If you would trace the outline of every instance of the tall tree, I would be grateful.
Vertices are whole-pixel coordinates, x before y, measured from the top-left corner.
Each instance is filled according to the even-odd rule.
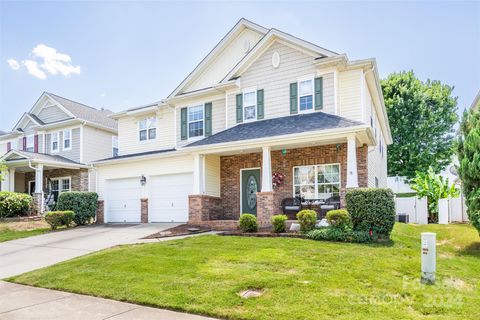
[[[393,144],[388,146],[388,175],[407,176],[408,180],[414,178],[416,171],[427,172],[430,165],[437,174],[450,163],[454,150],[454,125],[458,119],[456,112],[457,98],[452,96],[453,87],[443,84],[439,81],[428,80],[424,82],[420,81],[412,71],[391,74],[381,82],[393,139]]]
[[[480,232],[480,109],[473,108],[464,113],[461,124],[457,152],[460,164],[459,169],[459,173],[462,183],[462,187],[466,200],[468,217],[472,225]]]

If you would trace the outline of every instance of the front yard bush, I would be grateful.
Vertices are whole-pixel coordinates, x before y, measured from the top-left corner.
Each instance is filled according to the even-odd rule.
[[[350,216],[347,210],[343,209],[340,209],[336,210],[331,210],[327,212],[326,218],[329,224],[335,227],[343,230],[352,228],[352,224]]]
[[[258,225],[256,216],[252,214],[242,214],[240,217],[239,222],[239,226],[241,231],[244,232],[256,232],[258,229]]]
[[[9,192],[5,191],[0,193],[0,218],[12,217],[26,215],[30,212],[30,210],[33,200],[31,196],[27,194],[23,193]]]
[[[388,238],[393,228],[395,221],[395,211],[394,194],[390,189],[372,188],[361,188],[348,191],[346,195],[346,200],[347,210],[350,215],[352,222],[354,231],[362,231],[374,234],[376,236]]]
[[[325,227],[308,232],[306,235],[307,238],[314,240],[334,241],[341,242],[364,243],[372,242],[373,239],[370,236],[368,232],[364,231],[343,230],[339,228],[335,227]]]
[[[317,212],[313,210],[309,210],[305,209],[298,212],[296,216],[298,221],[300,225],[300,231],[303,232],[307,232],[314,229],[315,227],[316,222],[317,218]]]
[[[281,233],[286,232],[286,222],[288,219],[289,218],[285,215],[275,215],[271,217],[272,227],[273,225],[273,232],[277,233]]]
[[[64,192],[59,195],[58,200],[57,209],[60,211],[75,211],[74,222],[78,225],[84,225],[90,223],[95,217],[96,212],[97,208],[98,194],[94,192]]]
[[[66,226],[66,227],[70,226],[74,219],[75,215],[73,211],[50,211],[52,212],[47,212],[45,215],[45,221],[51,226],[52,230],[56,229],[60,226]]]

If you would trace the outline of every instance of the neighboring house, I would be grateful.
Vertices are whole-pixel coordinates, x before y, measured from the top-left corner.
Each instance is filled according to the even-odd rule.
[[[392,140],[375,59],[351,61],[343,54],[339,54],[275,29],[267,29],[242,18],[172,93],[165,100],[114,114],[112,118],[118,120],[118,136],[119,156],[94,162],[98,175],[97,191],[104,202],[97,219],[107,222],[186,222],[221,227],[233,226],[241,213],[255,213],[261,225],[269,225],[271,215],[282,212],[281,203],[283,199],[299,196],[321,203],[338,201],[343,205],[346,188],[387,186],[387,146]],[[271,181],[274,173],[285,175],[284,183],[274,189]]]
[[[60,192],[67,191],[82,191],[95,190],[95,172],[89,163],[96,160],[114,155],[112,144],[115,140],[117,135],[117,126],[116,121],[108,117],[113,112],[105,110],[98,110],[56,95],[44,92],[40,97],[29,112],[25,113],[10,132],[0,135],[0,162],[4,162],[8,168],[8,172],[4,172],[4,180],[1,184],[1,190],[29,193],[34,196],[36,209],[41,212],[46,208],[45,203],[51,207]]]

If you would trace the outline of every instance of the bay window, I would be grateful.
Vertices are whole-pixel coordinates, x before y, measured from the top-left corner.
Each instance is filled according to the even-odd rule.
[[[325,200],[333,197],[337,198],[340,194],[340,164],[325,164],[323,165],[315,165],[294,167],[294,180],[293,191],[295,197],[301,197],[308,200],[311,199]]]
[[[244,121],[256,120],[257,118],[257,100],[256,93],[257,93],[256,89],[251,89],[253,90],[247,90],[243,92],[243,107]]]
[[[304,112],[313,110],[313,101],[314,83],[313,79],[308,79],[306,80],[301,80],[298,82],[299,92],[299,110],[300,112]]]
[[[189,138],[200,137],[204,135],[204,105],[200,105],[196,106],[188,107],[188,136]]]
[[[139,122],[139,140],[142,141],[152,140],[156,139],[156,132],[157,122],[155,117],[150,117],[152,118],[147,118],[140,121]]]

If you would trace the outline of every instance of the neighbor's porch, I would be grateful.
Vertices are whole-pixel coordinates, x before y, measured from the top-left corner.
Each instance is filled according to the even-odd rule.
[[[368,183],[367,161],[368,153],[368,146],[362,142],[362,137],[351,135],[323,141],[279,144],[224,152],[195,155],[194,184],[194,194],[189,197],[189,223],[194,224],[207,225],[221,229],[235,226],[241,213],[252,213],[257,215],[260,226],[270,226],[270,216],[283,213],[282,200],[301,197],[303,208],[315,209],[320,218],[326,211],[321,208],[322,204],[336,202],[340,208],[345,205],[345,193],[348,188],[366,187]],[[289,218],[295,220],[295,213],[290,211]],[[279,175],[284,177],[279,183]],[[271,182],[275,176],[276,183]]]

